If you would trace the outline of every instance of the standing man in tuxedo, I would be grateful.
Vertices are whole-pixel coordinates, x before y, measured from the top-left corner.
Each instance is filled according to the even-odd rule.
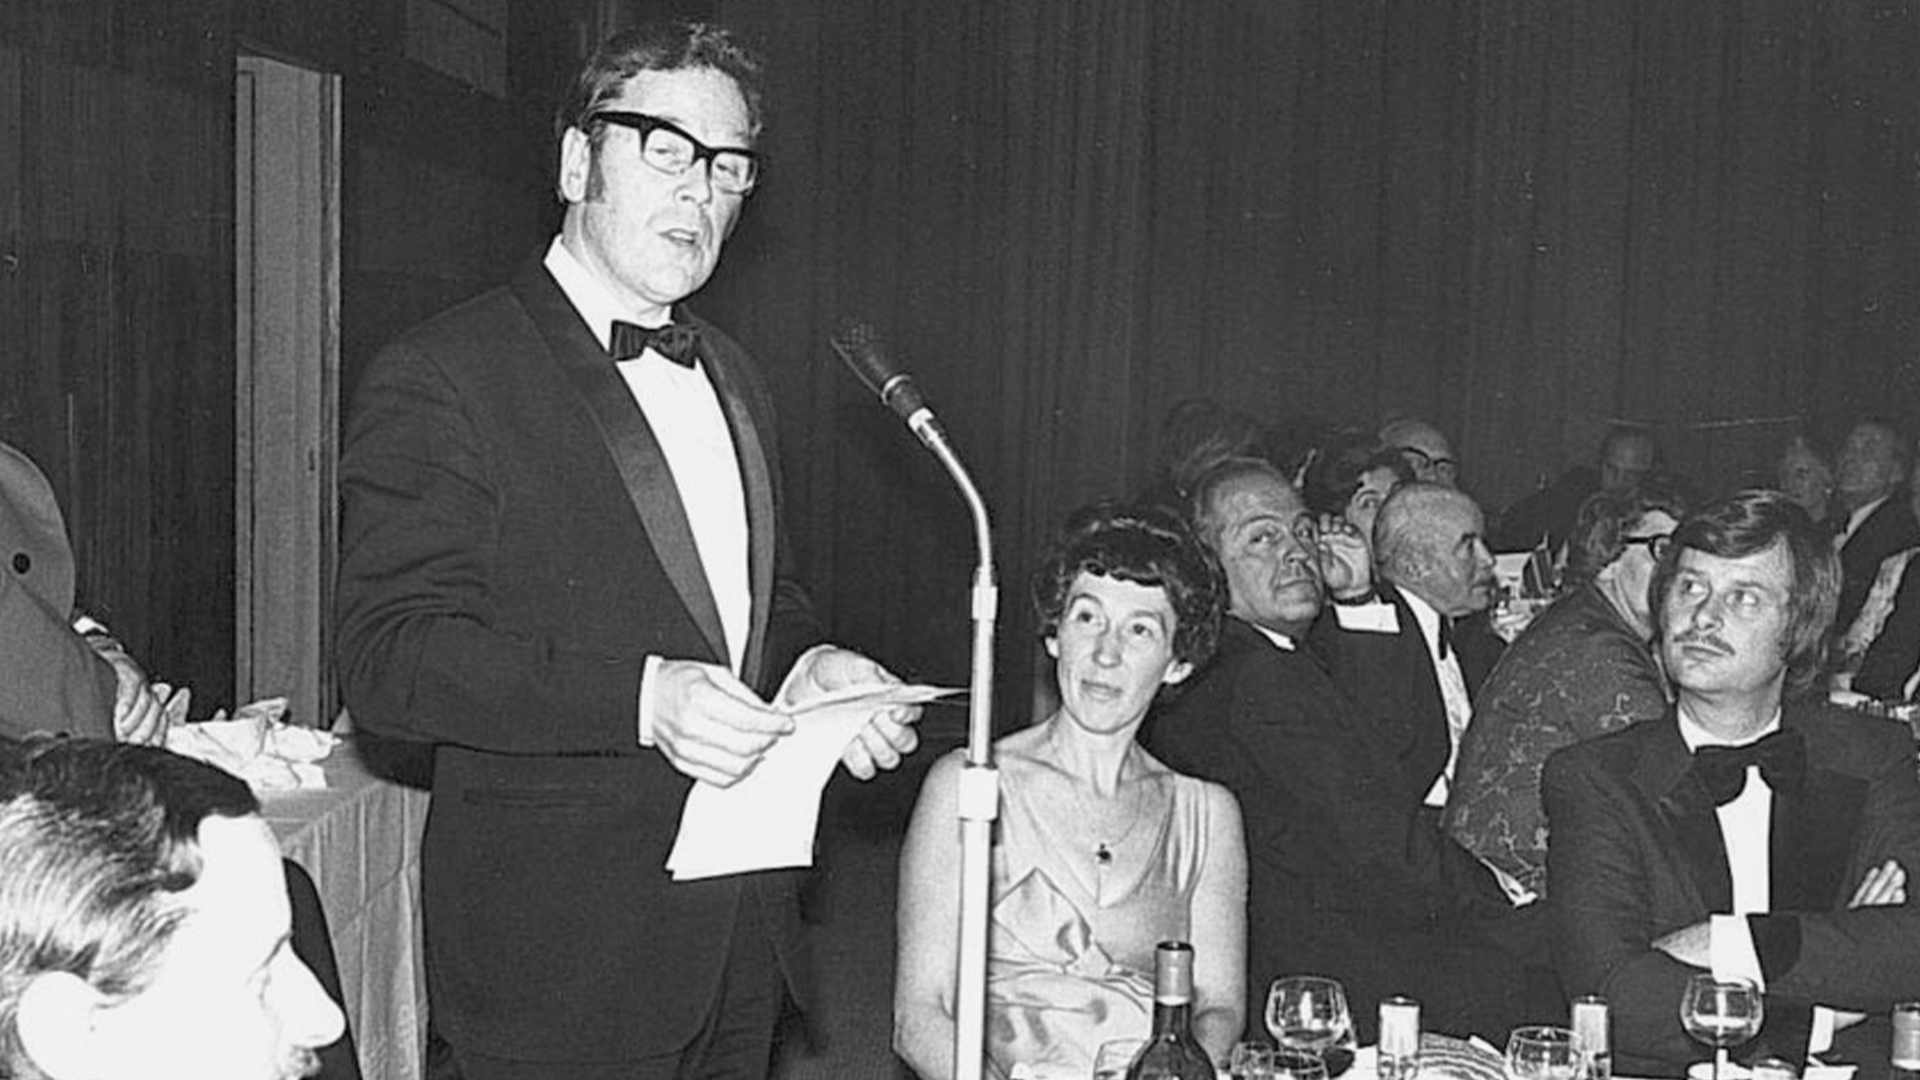
[[[791,870],[675,882],[664,866],[690,785],[735,783],[794,725],[787,708],[841,686],[893,679],[870,659],[816,642],[820,632],[784,557],[771,402],[757,368],[737,344],[680,303],[707,281],[758,177],[762,110],[759,61],[725,30],[680,22],[618,34],[589,59],[558,119],[556,191],[567,206],[560,235],[509,283],[414,328],[378,356],[363,377],[345,439],[338,637],[344,690],[358,724],[371,732],[436,744],[434,796],[422,857],[434,1016],[466,1078],[764,1077],[785,999],[805,1003],[807,968]],[[912,709],[877,711],[842,758],[863,777],[913,748]]]
[[[1766,1027],[1742,1056],[1774,1053],[1798,1062],[1840,1030],[1839,1055],[1871,1067],[1886,1062],[1886,1013],[1893,1002],[1920,996],[1920,908],[1906,903],[1905,873],[1920,865],[1920,779],[1916,778],[1913,738],[1905,726],[1840,710],[1788,689],[1804,689],[1818,669],[1840,577],[1827,536],[1781,492],[1749,490],[1714,504],[1681,524],[1652,581],[1660,645],[1678,700],[1665,717],[1571,746],[1549,757],[1542,786],[1549,820],[1549,894],[1557,965],[1569,994],[1603,993],[1612,1004],[1615,1068],[1630,1075],[1676,1075],[1703,1052],[1681,1027],[1678,1003],[1691,973],[1751,976],[1766,990]]]
[[[40,731],[157,743],[165,739],[165,712],[141,667],[103,626],[75,610],[75,560],[62,514],[49,481],[26,453],[0,442],[0,736],[22,737]]]
[[[1834,626],[1836,633],[1845,633],[1851,626],[1871,588],[1884,558],[1920,543],[1920,527],[1905,498],[1895,497],[1907,475],[1909,455],[1905,440],[1888,424],[1867,420],[1856,424],[1843,444],[1836,462],[1835,496],[1838,513],[1832,516],[1836,531],[1834,543],[1840,554],[1842,579]]]
[[[1364,712],[1381,720],[1388,748],[1412,797],[1437,810],[1445,805],[1460,744],[1472,716],[1472,699],[1501,655],[1503,644],[1477,615],[1490,605],[1496,585],[1493,559],[1484,540],[1482,514],[1472,498],[1452,488],[1419,482],[1399,486],[1383,503],[1375,523],[1373,546],[1381,586],[1370,600],[1332,605],[1314,628],[1315,644],[1327,658],[1336,680]]]

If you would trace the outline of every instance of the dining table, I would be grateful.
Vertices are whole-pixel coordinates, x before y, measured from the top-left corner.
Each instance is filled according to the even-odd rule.
[[[354,738],[346,737],[322,762],[326,787],[261,793],[262,810],[286,857],[299,864],[312,877],[325,912],[342,985],[344,1011],[356,1043],[363,1080],[420,1080],[426,1039],[427,1000],[422,947],[419,856],[429,799],[426,789],[392,777],[364,758]]]

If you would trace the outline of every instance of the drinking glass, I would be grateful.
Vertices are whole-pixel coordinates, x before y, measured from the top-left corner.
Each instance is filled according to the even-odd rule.
[[[1120,1039],[1103,1042],[1097,1052],[1092,1080],[1124,1080],[1132,1062],[1146,1045],[1147,1039]]]
[[[1583,1043],[1570,1029],[1547,1026],[1526,1026],[1512,1030],[1508,1041],[1505,1058],[1505,1071],[1509,1080],[1577,1080],[1582,1074],[1584,1064]]]
[[[1713,1047],[1715,1051],[1713,1077],[1717,1080],[1728,1059],[1728,1048],[1746,1041],[1759,1032],[1764,1020],[1763,994],[1752,981],[1742,978],[1718,980],[1710,973],[1699,973],[1690,977],[1680,1005],[1680,1015],[1684,1026],[1690,1036]]]
[[[1281,1048],[1272,1052],[1267,1059],[1264,1070],[1249,1074],[1259,1080],[1328,1080],[1328,1066],[1319,1054],[1308,1051]]]
[[[1277,979],[1271,984],[1265,1014],[1265,1025],[1282,1050],[1304,1051],[1318,1056],[1326,1063],[1328,1076],[1339,1076],[1350,1062],[1353,1027],[1343,987],[1337,980],[1316,976],[1289,976]]]
[[[1235,1044],[1230,1053],[1228,1071],[1232,1080],[1262,1080],[1271,1073],[1273,1049],[1261,1042],[1243,1041]]]

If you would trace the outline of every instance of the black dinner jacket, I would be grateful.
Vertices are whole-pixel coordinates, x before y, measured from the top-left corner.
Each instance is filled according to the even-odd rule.
[[[1913,517],[1906,485],[1900,485],[1860,526],[1839,550],[1842,569],[1841,591],[1834,626],[1838,632],[1845,632],[1852,624],[1870,592],[1881,562],[1888,556],[1920,543],[1920,523]]]
[[[1143,742],[1171,767],[1225,785],[1242,805],[1249,865],[1248,986],[1257,1016],[1270,981],[1278,975],[1314,970],[1346,982],[1365,1039],[1373,1034],[1374,1001],[1394,993],[1417,993],[1428,1009],[1428,1027],[1461,1032],[1486,1017],[1478,999],[1459,984],[1477,973],[1501,989],[1519,984],[1519,967],[1492,946],[1471,957],[1461,947],[1469,921],[1507,913],[1507,904],[1490,872],[1421,813],[1420,796],[1406,796],[1374,724],[1359,713],[1310,650],[1281,648],[1240,618],[1225,618],[1217,655],[1143,728]],[[1445,990],[1427,983],[1434,970],[1448,971]]]
[[[433,803],[423,850],[424,897],[436,1020],[455,1044],[496,1056],[535,1061],[626,1060],[683,1047],[713,999],[739,907],[757,903],[795,995],[804,1002],[806,968],[791,874],[758,874],[674,884],[664,867],[690,781],[637,741],[636,705],[645,655],[724,662],[724,638],[676,486],[652,433],[614,364],[537,259],[511,281],[416,328],[381,352],[362,377],[345,437],[337,641],[344,692],[358,726],[381,735],[436,744]],[[737,344],[697,319],[707,368],[730,425],[747,499],[753,608],[744,680],[765,690],[818,630],[780,552],[771,403],[756,370]]]
[[[1562,749],[1548,759],[1542,786],[1551,830],[1548,852],[1549,890],[1556,962],[1568,994],[1602,993],[1611,1004],[1616,1068],[1628,1075],[1677,1075],[1704,1052],[1680,1027],[1678,1004],[1691,969],[1651,946],[1661,936],[1731,909],[1732,886],[1713,804],[1688,771],[1691,759],[1671,710],[1666,717]],[[1911,873],[1920,863],[1920,789],[1912,737],[1904,726],[1811,702],[1786,705],[1782,728],[1804,734],[1809,774],[1800,793],[1775,793],[1770,842],[1771,914],[1748,918],[1767,985],[1767,1027],[1742,1057],[1770,1051],[1800,1061],[1811,1003],[1829,1004],[1884,1017],[1894,1001],[1920,996],[1920,904],[1847,910],[1846,903],[1868,868],[1894,857]],[[1867,1063],[1884,1062],[1885,1043],[1866,1049]]]
[[[1452,748],[1444,701],[1431,657],[1409,604],[1396,587],[1382,583],[1377,590],[1381,599],[1392,604],[1399,632],[1387,633],[1342,628],[1333,605],[1324,610],[1311,631],[1311,644],[1325,659],[1335,681],[1363,713],[1378,723],[1386,752],[1400,769],[1406,789],[1420,802],[1444,770]],[[1489,629],[1483,616],[1456,619],[1451,636],[1471,702],[1477,695],[1505,646]]]

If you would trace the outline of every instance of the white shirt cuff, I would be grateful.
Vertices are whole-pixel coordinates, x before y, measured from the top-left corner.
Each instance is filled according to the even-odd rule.
[[[1747,919],[1744,915],[1710,915],[1710,957],[1714,978],[1723,981],[1738,977],[1749,979],[1764,992],[1766,985]]]
[[[654,696],[655,677],[662,658],[656,655],[648,655],[644,661],[638,702],[637,721],[638,742],[641,747],[651,748],[655,745],[654,732],[655,709]]]

